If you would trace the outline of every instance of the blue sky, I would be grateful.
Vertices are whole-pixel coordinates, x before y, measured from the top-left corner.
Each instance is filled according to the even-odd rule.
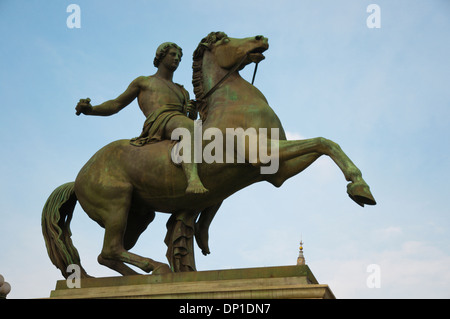
[[[74,180],[80,168],[101,147],[112,141],[139,135],[144,118],[135,101],[117,115],[106,118],[75,116],[74,107],[80,98],[90,97],[94,104],[116,97],[139,75],[151,75],[156,71],[152,63],[157,45],[168,40],[183,47],[183,60],[173,79],[185,86],[193,96],[191,81],[191,55],[200,40],[211,31],[224,31],[232,37],[245,37],[261,34],[269,38],[270,47],[258,69],[255,84],[264,94],[291,138],[325,137],[337,142],[361,170],[377,201],[377,206],[360,208],[346,196],[346,181],[332,160],[323,156],[307,170],[291,179],[278,189],[267,183],[259,183],[241,191],[226,200],[210,228],[211,255],[205,257],[196,249],[197,269],[204,270],[289,265],[295,264],[301,236],[307,263],[320,283],[328,284],[338,298],[450,298],[450,228],[449,207],[445,200],[449,193],[449,125],[450,91],[448,87],[450,72],[450,4],[445,0],[351,1],[233,1],[15,1],[1,0],[0,5],[0,95],[2,103],[0,121],[1,158],[0,173],[0,274],[13,286],[9,298],[47,297],[61,276],[47,256],[40,226],[41,211],[46,199],[57,186]],[[71,226],[74,241],[86,270],[94,276],[113,276],[117,274],[97,264],[96,258],[101,249],[103,232],[77,205]],[[165,223],[169,215],[159,214],[131,251],[165,262]],[[81,29],[68,29],[66,7],[73,2],[81,7]],[[366,6],[375,2],[381,9],[381,29],[368,29]],[[381,288],[369,288],[367,267],[372,264],[379,265]],[[240,72],[245,79],[251,80],[253,65]]]

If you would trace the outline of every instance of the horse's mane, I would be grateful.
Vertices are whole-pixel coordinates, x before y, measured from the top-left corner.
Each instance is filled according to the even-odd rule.
[[[193,77],[192,82],[197,103],[197,109],[200,115],[202,121],[206,120],[208,107],[207,101],[202,99],[205,94],[203,86],[203,78],[202,69],[203,57],[205,50],[210,50],[211,45],[215,43],[223,38],[228,36],[223,32],[211,32],[204,38],[200,42],[193,54]]]

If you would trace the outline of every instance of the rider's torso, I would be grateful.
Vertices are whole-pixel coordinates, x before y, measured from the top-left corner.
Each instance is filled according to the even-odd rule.
[[[140,84],[140,91],[138,95],[138,103],[140,108],[146,117],[151,113],[163,106],[169,104],[179,104],[183,105],[185,102],[185,98],[183,94],[182,90],[179,86],[172,82],[167,81],[154,76],[144,77]]]

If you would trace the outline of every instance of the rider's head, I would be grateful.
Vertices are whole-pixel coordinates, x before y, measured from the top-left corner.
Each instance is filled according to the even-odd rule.
[[[170,49],[170,48],[174,48],[180,51],[180,59],[182,55],[182,50],[177,44],[170,42],[166,42],[164,43],[163,43],[157,48],[156,53],[153,64],[154,64],[155,67],[158,67],[160,63],[164,58]]]

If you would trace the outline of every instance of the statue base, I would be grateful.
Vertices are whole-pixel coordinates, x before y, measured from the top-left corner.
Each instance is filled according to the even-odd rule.
[[[57,281],[55,290],[51,291],[50,299],[89,299],[93,298],[116,299],[251,299],[336,299],[328,285],[318,283],[308,266],[304,265],[296,266],[289,266],[254,268],[171,273],[162,275],[145,275],[110,277],[81,279],[81,288],[68,288],[66,280]]]

